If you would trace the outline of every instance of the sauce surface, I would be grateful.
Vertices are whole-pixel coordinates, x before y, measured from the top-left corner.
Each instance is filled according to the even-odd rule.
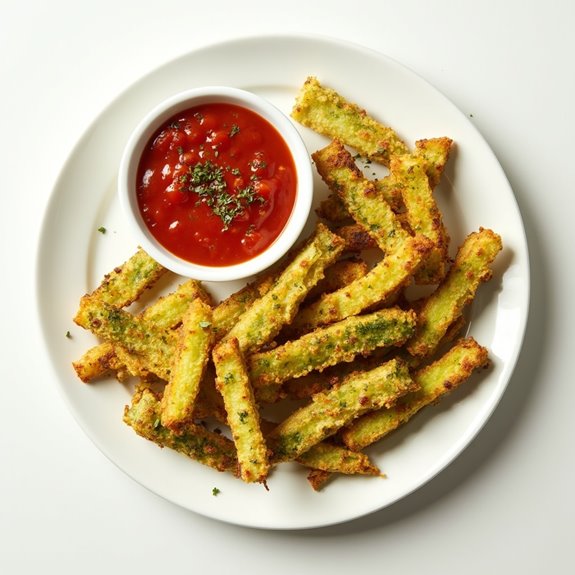
[[[153,236],[167,249],[181,258],[201,265],[224,266],[244,262],[264,251],[280,234],[289,218],[295,201],[297,180],[294,162],[286,143],[273,126],[258,114],[237,105],[217,103],[198,106],[179,113],[166,122],[151,138],[141,157],[137,174],[137,196],[140,211]]]

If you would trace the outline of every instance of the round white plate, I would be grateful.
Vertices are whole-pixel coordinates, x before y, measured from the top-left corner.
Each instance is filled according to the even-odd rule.
[[[110,460],[141,484],[165,498],[192,511],[232,523],[264,528],[285,529],[316,527],[350,520],[387,506],[417,489],[448,465],[468,445],[488,419],[504,391],[518,357],[526,324],[529,294],[528,252],[522,222],[511,188],[490,148],[465,116],[428,83],[398,63],[382,55],[357,46],[325,38],[292,36],[242,39],[200,49],[167,64],[140,80],[104,110],[74,149],[57,182],[45,218],[38,255],[38,306],[48,351],[55,367],[57,383],[79,424]],[[220,84],[239,87],[262,94],[288,113],[297,91],[308,75],[313,75],[368,110],[374,117],[395,128],[408,144],[425,137],[450,136],[457,145],[436,194],[451,234],[453,251],[468,233],[484,226],[501,234],[505,248],[495,261],[493,281],[483,285],[470,312],[469,333],[489,349],[494,364],[441,403],[420,413],[413,421],[369,451],[388,478],[339,477],[318,494],[308,486],[303,468],[289,464],[280,466],[269,479],[269,491],[206,468],[170,450],[162,449],[139,437],[122,422],[123,407],[130,401],[130,389],[111,379],[87,385],[77,379],[70,364],[96,341],[72,322],[81,295],[95,287],[103,275],[132,254],[136,247],[126,231],[115,193],[116,172],[124,144],[139,119],[158,102],[175,93],[194,86]],[[328,141],[299,127],[311,153]],[[214,286],[215,296],[223,296],[237,285]],[[318,199],[326,191],[318,177],[316,187]],[[213,487],[221,491],[214,497]]]

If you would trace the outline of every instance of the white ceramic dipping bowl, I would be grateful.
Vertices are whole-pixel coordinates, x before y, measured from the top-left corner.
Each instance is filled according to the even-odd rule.
[[[313,179],[310,157],[302,138],[289,117],[261,96],[236,88],[220,86],[210,86],[187,90],[165,100],[148,113],[137,126],[129,138],[121,159],[118,180],[118,190],[121,207],[125,214],[129,229],[139,246],[164,267],[183,276],[208,281],[228,281],[245,278],[261,272],[279,260],[297,241],[309,216],[313,193]],[[291,153],[296,170],[297,186],[294,205],[287,222],[278,237],[261,253],[246,261],[226,266],[210,266],[193,263],[175,255],[163,246],[151,233],[140,211],[137,195],[137,173],[143,151],[152,137],[163,124],[175,115],[191,108],[208,103],[233,104],[257,113],[273,126],[286,143]]]

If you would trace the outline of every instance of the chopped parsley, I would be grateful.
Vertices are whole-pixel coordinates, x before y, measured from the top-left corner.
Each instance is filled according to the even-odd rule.
[[[194,192],[199,196],[201,201],[205,202],[212,212],[223,221],[223,232],[228,229],[235,218],[242,214],[247,206],[257,201],[263,204],[266,200],[257,193],[255,188],[251,185],[243,188],[234,194],[229,193],[223,168],[208,160],[204,162],[199,162],[190,167],[185,179],[181,178],[180,181],[187,186],[183,191]]]
[[[100,226],[97,231],[103,234],[105,234],[107,230],[106,229],[104,226]]]
[[[215,496],[219,495],[221,492],[220,488],[214,487],[212,489],[212,495]]]
[[[245,423],[248,418],[248,412],[246,411],[242,411],[237,413],[240,420],[240,423]]]
[[[68,330],[65,335],[67,337],[65,338],[71,339],[72,337],[71,332]]]

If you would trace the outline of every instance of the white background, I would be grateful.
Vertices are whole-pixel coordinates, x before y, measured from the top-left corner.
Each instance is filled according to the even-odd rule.
[[[522,1],[348,1],[278,2],[252,0],[204,2],[170,0],[98,2],[0,0],[0,179],[1,313],[0,573],[157,573],[165,571],[224,573],[355,573],[375,570],[408,574],[571,573],[575,473],[573,415],[575,380],[572,372],[575,277],[572,252],[575,106],[575,75],[573,71],[575,5],[568,0]],[[136,79],[176,56],[219,40],[276,32],[317,33],[362,44],[397,59],[436,86],[470,117],[496,153],[516,194],[528,235],[532,273],[531,309],[523,351],[506,394],[491,419],[470,447],[446,470],[414,494],[387,509],[347,524],[302,532],[264,531],[230,526],[181,510],[143,489],[110,463],[81,431],[61,399],[36,321],[35,264],[39,227],[55,180],[73,146],[101,110]]]

